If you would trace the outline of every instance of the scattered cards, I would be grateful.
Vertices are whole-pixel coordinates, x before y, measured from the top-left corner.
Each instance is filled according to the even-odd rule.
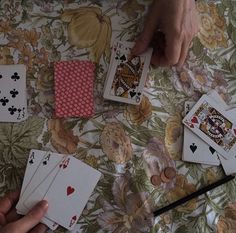
[[[236,129],[233,117],[236,113],[235,109],[227,111],[227,108],[229,108],[216,91],[211,91],[211,92],[201,97],[199,101],[195,104],[192,102],[187,101],[185,104],[185,111],[186,115],[183,120],[185,126],[184,131],[184,135],[183,154],[182,159],[186,161],[211,165],[217,165],[222,164],[224,170],[227,175],[236,173],[236,150],[235,152],[236,144]]]
[[[107,75],[106,84],[105,82],[104,98],[115,101],[138,105],[141,101],[143,95],[143,91],[152,54],[152,50],[151,48],[146,52],[138,56],[134,56],[130,52],[134,45],[132,42],[128,42],[116,41],[113,46],[109,69]]]
[[[236,143],[236,128],[231,117],[226,115],[225,111],[221,108],[210,98],[206,95],[203,95],[194,107],[190,111],[187,115],[183,120],[183,122],[190,130],[196,134],[206,142],[213,147],[223,156],[227,159],[235,153]]]
[[[53,230],[59,225],[63,226],[69,230],[73,230],[73,229],[85,206],[96,185],[99,180],[101,173],[70,155],[68,156],[64,156],[60,154],[35,150],[31,150],[28,161],[19,201],[16,207],[18,213],[25,214],[38,202],[41,200],[47,200],[49,204],[49,208],[45,216],[42,221],[44,223]]]
[[[27,110],[27,106],[26,85],[26,67],[23,65],[0,65],[0,122],[20,122],[28,118]]]

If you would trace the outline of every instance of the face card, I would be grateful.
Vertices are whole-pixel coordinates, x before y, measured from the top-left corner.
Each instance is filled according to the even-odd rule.
[[[60,154],[50,152],[46,152],[43,158],[38,167],[38,169],[34,174],[22,198],[23,205],[29,210],[30,209],[40,200],[42,200],[42,199],[46,192],[49,186],[59,172],[59,167],[58,167],[60,163],[63,159],[62,155]]]
[[[207,95],[203,95],[198,102],[187,115],[183,120],[183,123],[193,132],[199,136],[203,140],[211,146],[215,148],[221,155],[228,159],[231,156],[233,156],[236,146],[236,129],[232,119],[226,115],[225,111],[221,108]]]
[[[199,137],[186,127],[184,127],[184,136],[183,151],[182,160],[190,162],[199,163],[218,166],[220,163],[218,157],[218,155],[214,148],[213,148],[206,143]],[[195,102],[186,101],[185,104],[185,114],[187,114],[195,104]]]
[[[146,52],[138,56],[132,55],[130,51],[134,44],[130,42],[124,42],[118,41],[115,46],[112,57],[107,77],[107,80],[104,93],[104,98],[116,101],[137,105],[141,102],[142,94],[144,87],[152,53],[152,49],[150,49]]]
[[[220,162],[218,158],[219,158],[220,154],[216,152],[214,148],[210,146],[206,143],[199,137],[186,127],[184,127],[184,138],[183,153],[182,158],[184,161],[193,162],[210,165],[214,165],[218,166]],[[215,102],[220,105],[223,109],[227,109],[227,105],[220,96],[215,90],[210,91],[206,94],[210,98]],[[185,114],[186,116],[195,104],[195,102],[187,101],[185,103]]]
[[[82,162],[78,160],[72,156],[68,156],[66,160],[61,163],[60,170],[54,181],[46,194],[43,199],[47,200],[50,204],[46,216],[69,230],[73,229],[88,200],[94,189],[101,175],[101,173]]]
[[[26,85],[26,67],[23,65],[0,65],[0,122],[20,122],[28,118],[27,110],[27,106]]]
[[[235,175],[236,173],[236,152],[235,150],[234,156],[232,156],[227,159],[226,159],[222,156],[219,157],[221,163],[224,170],[227,176],[228,175]],[[236,109],[234,109],[227,111],[227,114],[232,116],[236,116]]]
[[[21,190],[21,192],[19,200],[16,206],[17,212],[19,214],[24,215],[28,213],[28,210],[23,204],[22,198],[24,194],[26,189],[31,181],[32,178],[37,170],[45,155],[45,151],[35,150],[31,150],[29,156],[23,182]],[[46,218],[42,218],[41,222],[48,226],[51,230],[55,230],[58,226],[56,223]]]

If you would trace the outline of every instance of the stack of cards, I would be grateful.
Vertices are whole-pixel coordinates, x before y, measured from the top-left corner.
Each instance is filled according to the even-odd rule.
[[[138,56],[131,55],[131,50],[135,44],[131,42],[127,42],[117,41],[113,45],[111,58],[104,91],[104,98],[111,100],[125,103],[139,105],[142,99],[143,92],[152,54],[152,48],[149,49],[144,53]]]
[[[60,225],[72,231],[101,175],[101,173],[73,157],[72,155],[65,156],[55,153],[36,150],[31,150],[27,164],[23,183],[19,201],[16,207],[17,213],[25,215],[33,206],[41,200],[47,200],[49,204],[49,208],[46,214],[42,220],[42,223],[46,224],[50,229],[55,230]]]
[[[82,61],[79,60],[75,61],[64,61],[56,62],[54,66],[55,70],[54,74],[55,84],[55,111],[56,117],[80,117],[87,118],[91,117],[94,113],[93,87],[95,66],[92,62],[88,61]]]
[[[26,67],[23,65],[0,65],[0,122],[20,122],[28,118],[27,110],[27,106],[26,85]]]
[[[236,115],[236,109],[226,111],[229,108],[216,91],[211,91],[210,93],[203,95],[197,103],[189,102],[185,102],[185,113],[186,115],[183,120],[185,126],[184,131],[184,136],[183,153],[182,160],[190,162],[201,163],[211,165],[218,165],[221,163],[226,174],[236,174],[236,126],[234,118]]]

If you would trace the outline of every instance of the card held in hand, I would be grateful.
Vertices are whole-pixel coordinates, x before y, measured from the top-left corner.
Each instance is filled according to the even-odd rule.
[[[87,118],[91,117],[94,113],[93,87],[95,66],[92,62],[88,61],[61,61],[55,63],[54,68],[55,90],[55,113],[56,117],[78,117]]]
[[[100,178],[101,174],[100,172],[96,170],[82,162],[72,156],[68,156],[60,163],[59,167],[60,171],[46,193],[43,199],[47,200],[49,203],[49,208],[46,217],[56,222],[69,230],[73,230],[73,229],[85,206],[97,183]]]
[[[20,64],[18,65],[0,65],[0,122],[20,122],[27,119],[28,115],[27,110],[27,104],[26,81],[26,67]]]

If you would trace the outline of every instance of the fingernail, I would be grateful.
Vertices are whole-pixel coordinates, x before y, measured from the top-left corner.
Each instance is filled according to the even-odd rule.
[[[47,201],[45,200],[40,201],[37,205],[37,207],[45,211],[48,209],[48,205],[49,206]]]

